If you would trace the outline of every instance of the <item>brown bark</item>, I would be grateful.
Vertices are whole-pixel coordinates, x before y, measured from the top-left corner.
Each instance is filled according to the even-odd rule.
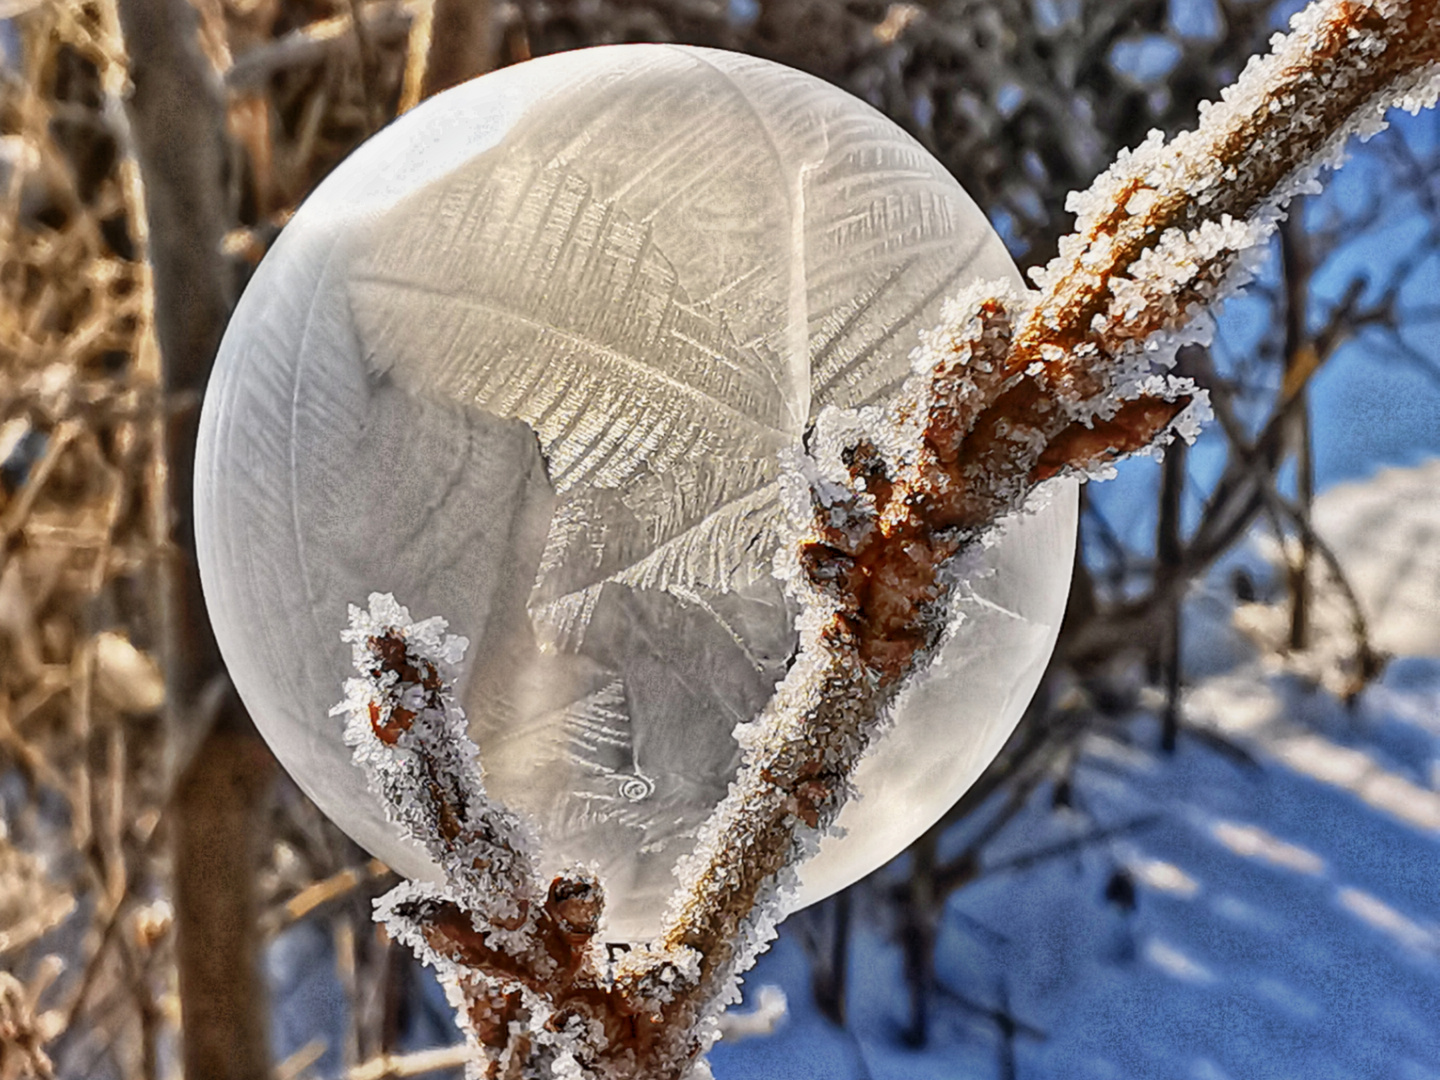
[[[184,1039],[185,1076],[198,1080],[269,1080],[271,1072],[267,1033],[266,998],[260,965],[259,904],[254,887],[265,834],[265,797],[273,772],[273,758],[252,732],[230,730],[227,725],[210,732],[179,782],[172,801],[175,909],[177,920],[177,956]]]
[[[493,66],[493,14],[490,0],[434,0],[433,20],[425,75],[422,86],[422,96],[426,98],[489,71]]]
[[[255,888],[268,753],[233,694],[210,706],[225,678],[202,598],[196,565],[193,519],[193,465],[200,400],[230,311],[233,283],[220,246],[228,224],[224,178],[228,157],[219,80],[198,46],[196,11],[184,0],[119,0],[119,11],[134,89],[128,107],[134,149],[141,170],[149,228],[148,257],[154,270],[155,322],[162,363],[162,386],[170,406],[165,419],[166,482],[171,544],[163,577],[167,724],[172,748],[196,748],[190,762],[180,761],[169,817],[173,825],[176,928],[186,1076],[208,1080],[263,1080],[270,1071]]]

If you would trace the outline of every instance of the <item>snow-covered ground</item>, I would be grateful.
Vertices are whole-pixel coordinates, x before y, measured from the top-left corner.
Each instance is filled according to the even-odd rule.
[[[922,1051],[908,1050],[899,1038],[907,1007],[897,946],[870,928],[859,927],[851,958],[850,1032],[832,1027],[813,1010],[804,953],[786,933],[747,981],[779,984],[791,999],[790,1023],[772,1038],[719,1046],[712,1057],[718,1080],[1046,1077],[1179,1080],[1367,1078],[1405,1080],[1440,1077],[1440,798],[1427,779],[1440,753],[1440,662],[1397,662],[1350,712],[1279,677],[1255,679],[1289,701],[1292,727],[1310,732],[1297,762],[1287,741],[1273,757],[1257,734],[1260,769],[1245,768],[1191,737],[1172,758],[1154,753],[1153,724],[1134,723],[1132,744],[1094,738],[1077,773],[1076,794],[1102,824],[1160,815],[1144,830],[1029,869],[980,879],[951,898],[936,951],[939,983],[949,990],[932,998],[931,1041]],[[1044,791],[989,854],[1000,861],[1088,828],[1055,816]],[[1007,1073],[999,1026],[974,1008],[1005,1009],[1024,1029],[1013,1040],[1013,1072]],[[1106,886],[1121,868],[1137,887],[1133,912],[1105,899]],[[1407,796],[1392,803],[1371,797],[1375,787]]]

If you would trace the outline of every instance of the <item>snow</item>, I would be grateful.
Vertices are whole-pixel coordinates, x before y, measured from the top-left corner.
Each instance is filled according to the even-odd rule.
[[[1077,771],[1075,795],[1104,825],[1159,814],[1148,829],[1023,871],[991,874],[951,898],[940,928],[929,1044],[912,1050],[898,1037],[908,1008],[898,949],[880,927],[858,915],[850,968],[850,1030],[836,1029],[815,1012],[805,955],[786,931],[746,980],[750,987],[776,983],[790,996],[790,1018],[773,1039],[719,1045],[710,1055],[717,1080],[1002,1078],[1007,1052],[1014,1055],[1014,1076],[1096,1080],[1267,1080],[1271,1078],[1418,1078],[1440,1076],[1440,926],[1433,901],[1440,876],[1440,828],[1424,828],[1377,807],[1351,786],[1312,776],[1270,753],[1265,734],[1247,744],[1261,756],[1259,770],[1247,770],[1192,737],[1169,759],[1150,751],[1158,736],[1153,720],[1141,717],[1115,738],[1092,739]],[[1351,728],[1405,724],[1396,711],[1440,705],[1440,664],[1426,662],[1423,670],[1390,676],[1362,697]],[[1043,789],[988,854],[992,865],[1088,828],[1055,815]],[[1251,670],[1247,679],[1273,686],[1297,720],[1333,722],[1334,700]],[[1325,739],[1327,753],[1363,755],[1378,774],[1405,767],[1359,739],[1354,747]],[[1137,904],[1128,914],[1105,900],[1106,884],[1118,869],[1134,880]],[[975,1010],[1005,1004],[1023,1026],[1007,1050],[998,1024]],[[1440,753],[1440,731],[1430,731],[1417,758]],[[898,879],[896,865],[875,886]]]
[[[1440,517],[1440,458],[1411,467],[1385,469],[1368,480],[1335,486],[1317,499],[1313,511],[1314,529],[1338,561],[1362,608],[1372,646],[1388,654],[1440,657]],[[1315,633],[1321,653],[1345,648],[1350,635],[1350,608],[1330,585],[1330,570],[1319,563],[1313,566],[1316,591]],[[1267,609],[1247,613],[1248,623],[1260,636],[1274,635],[1279,618],[1288,619],[1288,612]],[[1264,552],[1277,565],[1286,557],[1273,542],[1265,545]]]

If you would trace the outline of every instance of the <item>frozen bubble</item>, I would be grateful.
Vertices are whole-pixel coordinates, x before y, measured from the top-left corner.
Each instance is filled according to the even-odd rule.
[[[739,764],[733,729],[763,707],[795,651],[794,610],[771,571],[780,504],[779,459],[823,408],[881,401],[910,373],[907,357],[949,297],[975,278],[1020,279],[987,220],[940,165],[902,131],[857,99],[807,75],[738,54],[648,44],[573,52],[504,69],[434,98],[381,132],[332,173],[297,213],[258,270],[230,323],[205,406],[197,472],[197,525],[202,575],[217,635],[236,686],[278,756],[305,791],[355,839],[407,876],[433,875],[427,856],[392,831],[328,712],[349,670],[345,612],[373,591],[391,592],[419,618],[439,614],[471,642],[460,691],[492,795],[534,819],[548,869],[570,860],[598,864],[607,884],[611,936],[638,939],[656,930],[679,858]],[[965,623],[858,778],[864,797],[802,875],[810,901],[869,872],[929,826],[975,778],[1011,731],[1045,664],[1062,614],[1073,550],[1075,494],[1067,487],[986,554],[999,573],[978,582]]]

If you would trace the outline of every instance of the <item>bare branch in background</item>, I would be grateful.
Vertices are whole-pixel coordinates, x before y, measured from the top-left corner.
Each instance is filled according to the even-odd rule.
[[[225,175],[229,154],[219,78],[200,50],[195,9],[185,0],[120,0],[118,5],[133,87],[127,111],[145,192],[148,255],[155,281],[155,325],[160,347],[163,390],[171,401],[187,403],[166,418],[166,479],[173,551],[165,588],[167,708],[173,746],[195,747],[193,759],[180,761],[172,808],[179,977],[185,1023],[184,1058],[187,1075],[252,1080],[269,1076],[265,986],[261,978],[255,882],[266,786],[274,766],[237,699],[229,693],[204,606],[194,557],[193,464],[199,400],[233,303],[231,275],[220,248],[228,227]]]
[[[494,65],[493,16],[491,0],[432,0],[431,33],[422,96],[428,97],[490,70]]]
[[[357,32],[354,16],[337,16],[300,27],[283,36],[240,52],[224,75],[225,87],[232,92],[247,93],[261,90],[267,81],[279,73],[296,71],[337,59],[359,58],[361,36],[374,48],[393,45],[406,38],[414,19],[410,5],[397,2],[368,3],[359,11],[364,30]]]

